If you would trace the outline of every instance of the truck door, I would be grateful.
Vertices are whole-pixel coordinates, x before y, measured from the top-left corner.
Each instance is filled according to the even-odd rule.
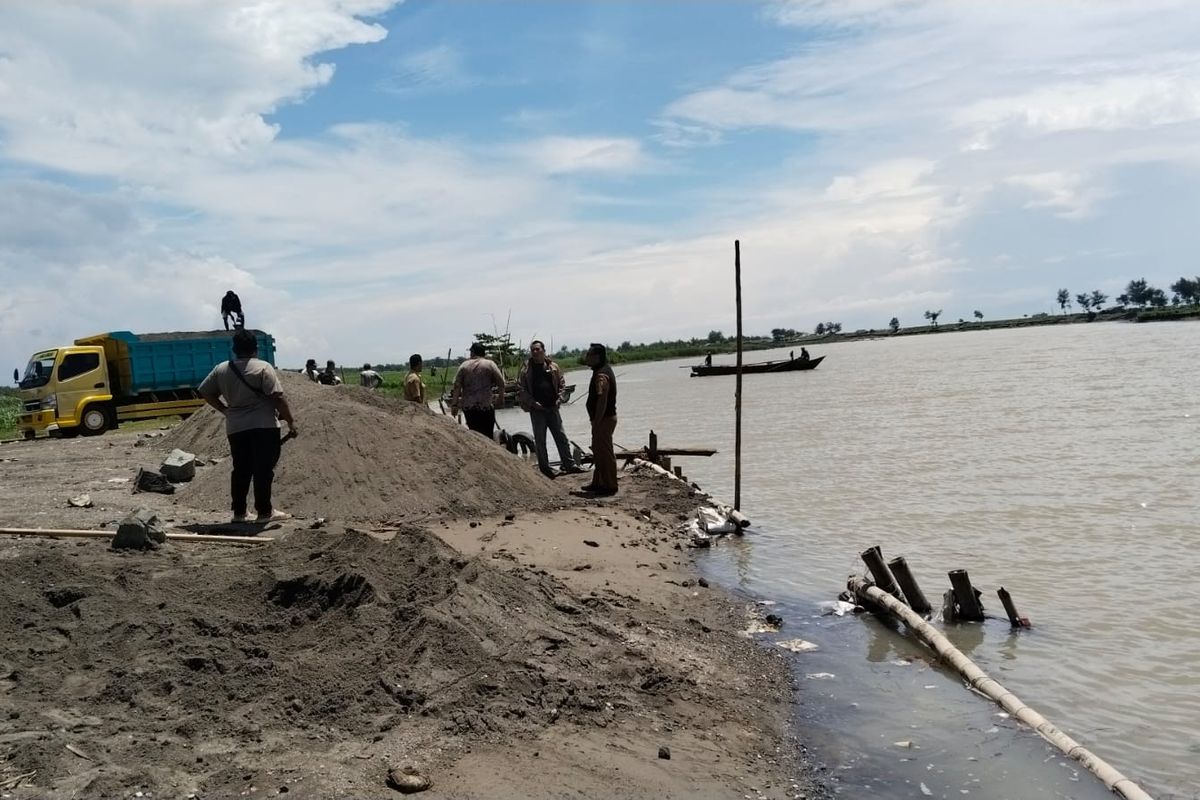
[[[58,419],[61,426],[74,426],[78,424],[87,401],[101,395],[105,400],[109,399],[108,375],[99,349],[91,350],[67,350],[56,370]]]

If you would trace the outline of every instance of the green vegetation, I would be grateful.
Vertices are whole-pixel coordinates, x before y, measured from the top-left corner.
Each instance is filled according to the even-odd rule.
[[[14,438],[16,432],[17,420],[21,406],[16,389],[0,387],[0,439]]]

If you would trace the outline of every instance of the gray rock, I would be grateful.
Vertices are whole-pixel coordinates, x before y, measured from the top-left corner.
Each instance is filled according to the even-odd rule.
[[[658,758],[665,760],[671,760],[671,755],[670,748],[664,745],[659,747],[658,754]]]
[[[84,493],[68,500],[68,505],[72,507],[85,508],[89,508],[93,507],[93,502],[91,499],[89,494]]]
[[[159,522],[157,515],[152,510],[143,508],[132,513],[121,520],[111,545],[112,549],[123,549],[144,550],[155,549],[166,540],[166,534]]]
[[[185,482],[190,481],[195,477],[196,461],[195,455],[176,448],[166,457],[160,468],[162,475],[172,482]]]

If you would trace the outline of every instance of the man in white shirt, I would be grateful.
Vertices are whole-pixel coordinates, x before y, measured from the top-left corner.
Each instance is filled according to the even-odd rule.
[[[370,363],[365,363],[360,374],[360,385],[372,389],[376,389],[383,385],[383,378],[378,372],[372,369]]]
[[[274,472],[280,453],[279,419],[288,422],[290,437],[297,434],[296,425],[273,366],[257,357],[257,341],[253,332],[242,329],[234,333],[232,345],[235,358],[217,365],[198,387],[198,391],[207,403],[224,415],[232,462],[231,491],[233,523],[247,522],[247,495],[253,483],[258,524],[287,519],[292,515],[273,509],[271,496]]]

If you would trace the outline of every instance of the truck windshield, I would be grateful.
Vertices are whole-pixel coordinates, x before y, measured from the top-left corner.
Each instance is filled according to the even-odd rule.
[[[23,377],[18,385],[20,389],[27,389],[40,387],[46,385],[49,381],[52,373],[57,351],[53,350],[35,354],[29,362]]]

